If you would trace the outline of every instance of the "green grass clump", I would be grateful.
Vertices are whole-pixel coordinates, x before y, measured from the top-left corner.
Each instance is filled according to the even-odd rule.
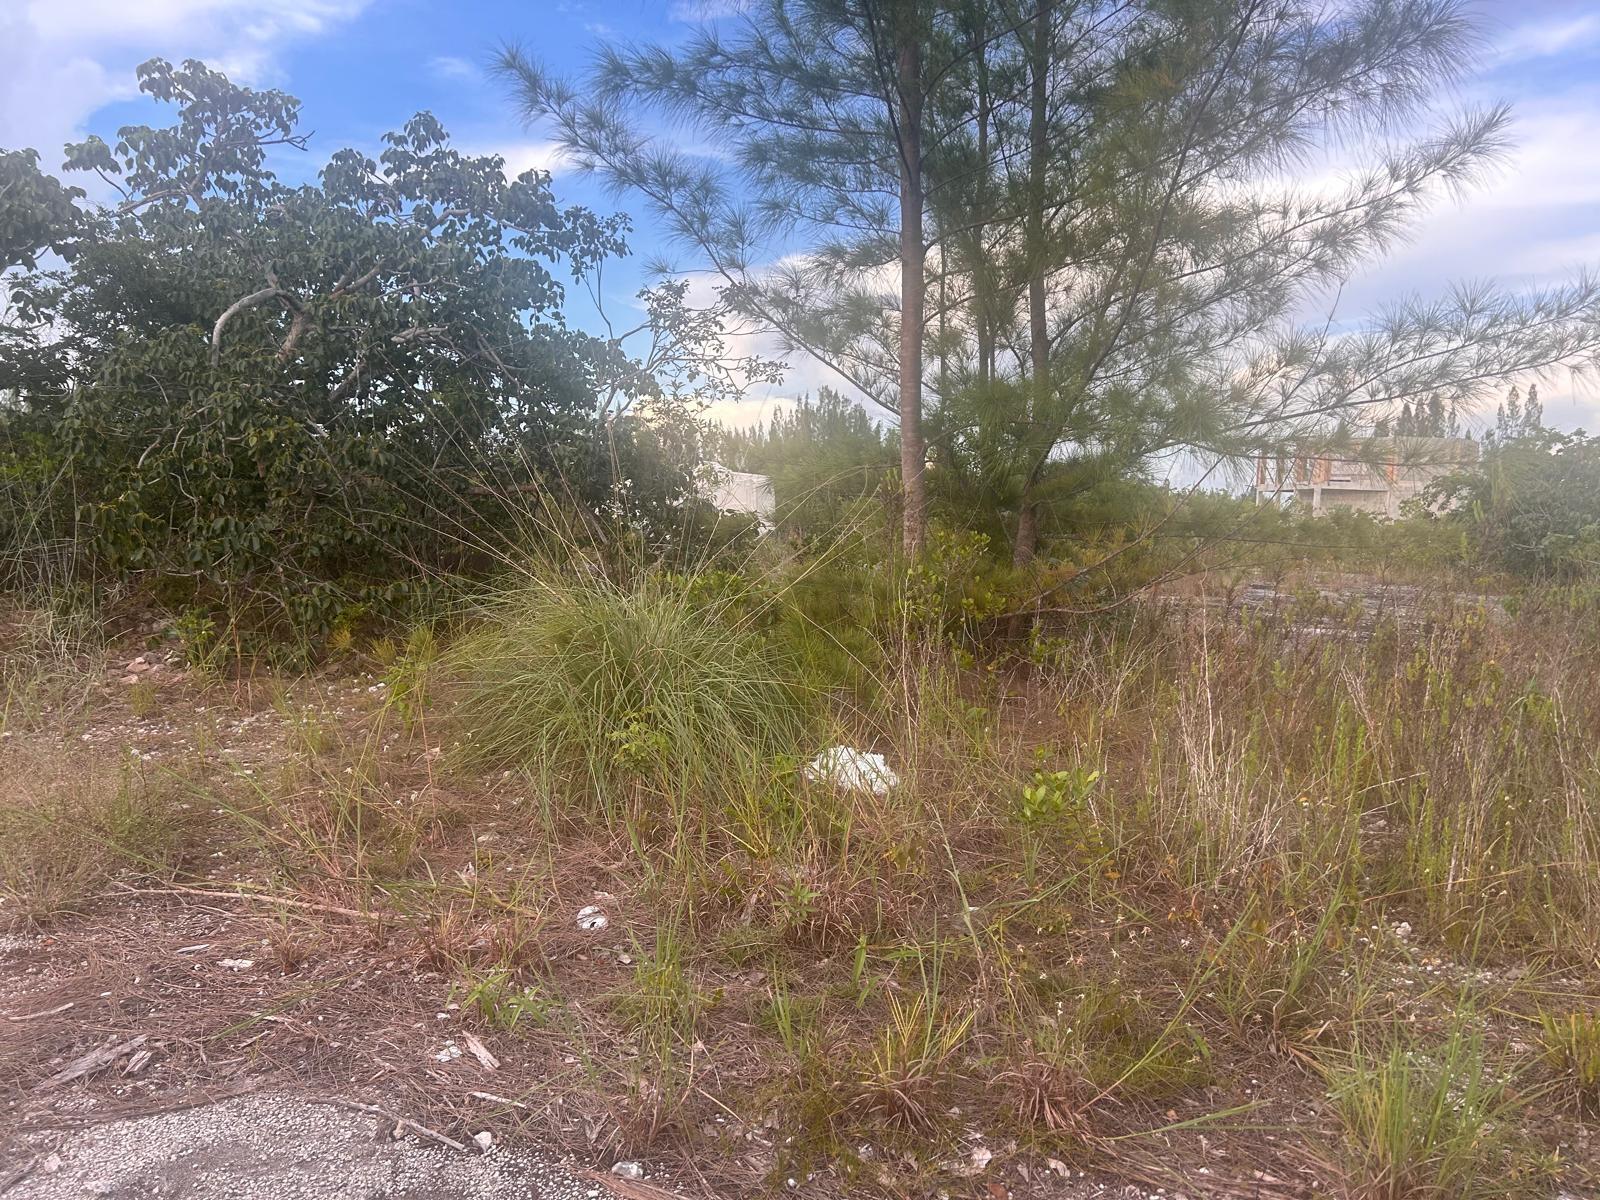
[[[1541,1044],[1547,1064],[1554,1069],[1569,1095],[1583,1111],[1591,1113],[1600,1108],[1600,1021],[1593,1012],[1539,1013]]]
[[[1355,1200],[1419,1200],[1424,1197],[1474,1197],[1528,1195],[1537,1185],[1530,1159],[1517,1142],[1513,1118],[1520,1102],[1513,1088],[1486,1061],[1482,1036],[1456,1030],[1437,1047],[1421,1049],[1396,1042],[1375,1057],[1359,1052],[1331,1073],[1331,1094],[1343,1131],[1347,1194]]]
[[[752,768],[803,748],[812,708],[788,656],[753,631],[749,617],[713,600],[706,601],[680,582],[646,576],[628,585],[576,570],[543,570],[529,574],[488,603],[483,624],[454,647],[448,662],[460,688],[460,714],[475,756],[494,764],[527,766],[589,781],[605,798],[631,782],[680,796],[715,782],[748,777]]]

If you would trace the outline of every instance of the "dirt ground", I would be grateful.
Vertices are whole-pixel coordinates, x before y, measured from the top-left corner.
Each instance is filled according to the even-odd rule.
[[[186,865],[181,888],[131,877],[111,880],[81,914],[0,935],[0,1194],[7,1200],[54,1200],[59,1197],[538,1197],[548,1200],[752,1194],[839,1195],[850,1190],[837,1179],[772,1176],[781,1132],[727,1111],[699,1135],[695,1154],[675,1152],[672,1131],[641,1130],[650,1097],[621,1112],[585,1053],[584,1010],[573,1004],[579,1026],[496,1033],[463,1013],[452,979],[430,966],[420,932],[393,897],[267,898],[261,861],[225,843],[206,843]],[[284,685],[272,680],[222,684],[189,678],[175,655],[151,652],[134,672],[127,648],[106,658],[99,682],[6,723],[0,776],[49,762],[54,770],[171,772],[218,787],[246,789],[304,750],[301,715],[314,711],[336,737],[366,737],[383,689],[373,675],[343,671]],[[539,914],[546,952],[600,989],[631,970],[628,897],[612,892],[620,863],[572,862]],[[974,1174],[971,1196],[1079,1198],[1171,1194],[1023,1164]],[[445,836],[441,864],[469,873],[482,847],[494,844],[504,860],[533,853],[509,782],[506,795]],[[426,736],[383,739],[385,767],[418,805],[451,784],[433,774],[438,752]],[[606,930],[581,930],[573,916],[591,904],[610,914]],[[641,1141],[658,1148],[634,1170],[627,1165]],[[894,1163],[879,1169],[892,1188]]]
[[[255,867],[227,849],[207,850],[210,862],[190,864],[205,886],[192,892],[161,891],[114,880],[88,913],[0,936],[0,1194],[11,1197],[546,1197],[664,1194],[653,1184],[609,1175],[610,1155],[585,1154],[586,1166],[522,1132],[533,1106],[490,1089],[530,1092],[532,1080],[505,1045],[506,1069],[458,1059],[463,1039],[461,1015],[439,973],[419,970],[405,938],[360,914],[322,911],[259,903],[245,890]],[[355,727],[380,694],[365,675],[302,683],[292,705],[275,686],[201,686],[171,657],[150,653],[137,676],[156,701],[133,708],[128,664],[119,653],[107,662],[105,681],[66,703],[45,704],[34,719],[8,723],[2,747],[14,772],[42,762],[89,772],[134,768],[244,785],[289,755],[294,711],[313,705],[320,718]],[[287,938],[304,940],[291,962],[273,944]]]

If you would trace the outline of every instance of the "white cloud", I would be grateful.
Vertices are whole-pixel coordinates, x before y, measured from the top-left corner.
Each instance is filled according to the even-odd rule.
[[[1514,27],[1496,39],[1493,50],[1486,56],[1488,65],[1497,66],[1567,53],[1600,43],[1600,14],[1590,13],[1571,18],[1533,22]]]
[[[243,83],[275,82],[278,51],[293,39],[321,35],[358,15],[371,0],[26,0],[0,0],[0,148],[35,147],[47,169],[58,167],[61,144],[82,137],[88,119],[107,103],[137,95],[134,67],[149,57],[200,58]]]
[[[433,58],[428,63],[428,69],[434,76],[441,79],[464,80],[476,78],[479,73],[477,67],[467,59],[457,56],[445,55]]]
[[[505,173],[509,179],[514,179],[529,170],[547,171],[554,175],[570,162],[561,148],[555,141],[528,141],[507,145],[462,147],[462,153],[476,155],[497,154],[505,160]]]
[[[1594,233],[1595,210],[1600,207],[1600,157],[1593,153],[1593,131],[1600,108],[1600,88],[1586,84],[1559,93],[1523,99],[1515,106],[1514,144],[1506,162],[1481,186],[1470,191],[1459,204],[1441,203],[1385,261],[1358,277],[1346,291],[1346,300],[1367,303],[1416,291],[1434,292],[1452,280],[1493,278],[1515,283],[1552,282],[1568,277],[1573,268],[1600,263],[1600,242]]]
[[[269,42],[296,35],[316,34],[361,12],[368,0],[33,0],[20,8],[22,21],[46,40],[82,44],[118,45],[136,41],[180,37],[216,30],[252,42]]]
[[[774,415],[792,410],[796,406],[797,396],[775,394],[757,397],[748,396],[737,401],[722,401],[709,405],[701,415],[704,421],[734,430],[747,430],[766,426]]]

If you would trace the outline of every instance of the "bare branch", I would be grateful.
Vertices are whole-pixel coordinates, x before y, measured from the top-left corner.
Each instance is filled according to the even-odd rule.
[[[285,294],[282,289],[276,286],[269,286],[238,299],[221,314],[214,325],[211,338],[211,365],[216,366],[220,360],[222,336],[227,324],[242,312]]]

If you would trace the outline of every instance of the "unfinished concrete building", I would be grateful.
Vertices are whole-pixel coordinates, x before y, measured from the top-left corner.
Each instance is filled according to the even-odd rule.
[[[1336,509],[1365,512],[1386,520],[1399,517],[1403,503],[1420,495],[1431,482],[1478,461],[1479,445],[1473,439],[1452,437],[1390,436],[1351,439],[1336,450],[1277,457],[1262,456],[1257,459],[1256,494],[1258,503],[1296,504],[1319,516]]]

